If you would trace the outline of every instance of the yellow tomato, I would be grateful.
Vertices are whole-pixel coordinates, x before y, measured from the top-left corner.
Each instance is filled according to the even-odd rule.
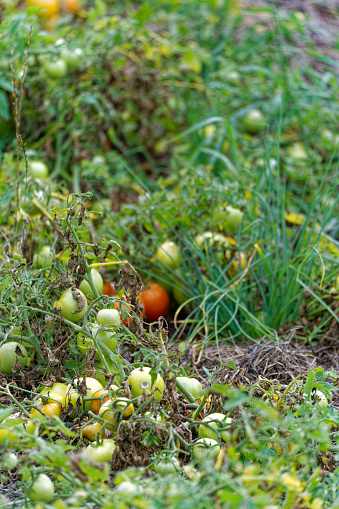
[[[61,405],[57,403],[49,403],[38,408],[42,411],[39,411],[34,408],[31,411],[31,417],[48,417],[52,419],[56,416],[60,418],[61,412]]]
[[[88,424],[82,429],[82,436],[93,442],[94,441],[96,441],[98,434],[102,439],[105,436],[104,429],[101,422],[96,422]]]
[[[59,6],[58,0],[27,0],[26,2],[27,8],[32,7],[37,8],[41,7],[41,12],[37,15],[40,17],[44,18],[48,18],[54,16],[58,14]]]

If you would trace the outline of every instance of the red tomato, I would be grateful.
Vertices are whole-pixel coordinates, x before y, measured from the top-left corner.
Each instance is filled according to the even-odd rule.
[[[160,284],[153,282],[148,282],[146,288],[141,296],[143,305],[144,305],[146,316],[149,321],[156,321],[161,316],[165,316],[169,309],[170,304],[170,300],[169,296],[167,292]]]
[[[104,283],[104,285],[103,294],[109,296],[113,296],[117,295],[117,293],[115,289],[115,285],[113,281],[112,281]]]

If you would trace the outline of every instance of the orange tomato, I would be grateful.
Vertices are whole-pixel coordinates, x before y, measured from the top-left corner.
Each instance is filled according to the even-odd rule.
[[[93,394],[92,398],[101,398],[99,399],[92,399],[91,406],[94,413],[99,414],[99,411],[101,407],[104,403],[110,399],[109,395],[109,391],[104,389],[100,389]],[[111,384],[110,388],[113,393],[116,393],[119,397],[124,395],[123,391],[121,390],[117,393],[115,392],[119,390],[119,388],[115,384]],[[112,394],[112,397],[114,397],[114,394]]]
[[[63,12],[73,13],[77,13],[80,9],[80,4],[78,0],[60,0],[60,10]]]
[[[123,322],[124,326],[128,326],[133,320],[133,319],[132,315],[124,319],[122,318],[126,317],[126,313],[132,314],[132,306],[128,303],[125,304],[117,301],[114,305],[114,309],[118,310],[120,314],[120,316]],[[146,307],[141,296],[142,292],[140,292],[138,298],[140,300],[144,307],[142,314],[143,319],[145,316],[145,307]]]
[[[59,5],[58,0],[27,0],[26,3],[27,8],[32,7],[37,8],[39,7],[43,10],[37,15],[42,18],[47,18],[52,17],[57,15],[59,10]]]
[[[168,294],[166,290],[159,284],[155,282],[148,282],[146,288],[140,296],[145,309],[144,309],[146,316],[149,321],[156,321],[161,316],[165,316],[169,309],[170,303],[170,299]]]
[[[103,294],[109,296],[113,296],[117,295],[117,293],[115,289],[115,285],[113,281],[112,281],[104,283],[104,285]]]
[[[128,316],[127,318],[127,313],[131,314],[132,309],[127,303],[125,304],[122,303],[117,301],[114,305],[114,309],[118,310],[124,325],[127,326],[133,321],[133,318]],[[126,317],[125,318],[125,319],[122,318]]]
[[[103,389],[101,389],[93,394],[92,398],[101,398],[99,399],[93,399],[91,403],[91,406],[94,413],[98,414],[101,406],[105,402],[110,399],[108,395],[109,394],[107,390]]]

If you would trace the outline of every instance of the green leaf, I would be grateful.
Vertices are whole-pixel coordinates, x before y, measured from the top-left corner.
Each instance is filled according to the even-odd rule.
[[[2,91],[0,91],[0,117],[1,117],[5,120],[10,120],[10,116],[9,105],[6,93]]]
[[[315,374],[313,370],[312,369],[309,373],[309,375],[304,387],[304,392],[309,396],[311,393],[313,386],[314,386]]]
[[[235,362],[229,361],[227,363],[227,367],[228,365],[231,369],[236,370],[237,370],[237,368],[235,364],[233,363]]]
[[[14,412],[15,408],[13,405],[5,408],[1,408],[0,411],[0,422],[1,422],[8,417]]]
[[[0,77],[0,88],[1,88],[6,91],[13,93],[14,89],[12,83],[5,79],[6,78]]]

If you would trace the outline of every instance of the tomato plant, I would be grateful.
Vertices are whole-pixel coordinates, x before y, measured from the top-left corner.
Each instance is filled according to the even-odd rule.
[[[148,282],[146,288],[140,295],[143,304],[145,309],[146,316],[149,321],[156,321],[161,316],[165,316],[169,309],[170,304],[170,300],[169,296],[167,292],[160,284],[153,282]]]
[[[109,400],[110,400],[109,391],[110,390],[103,389],[94,393],[92,397],[92,411],[97,414],[99,413],[100,409],[105,402]],[[113,384],[108,388],[115,394],[111,395],[115,398],[116,396],[120,398],[120,397],[124,395],[123,391],[117,386]],[[97,398],[99,399],[94,399]]]
[[[117,340],[114,333],[109,331],[103,330],[100,331],[101,327],[99,324],[93,324],[91,328],[91,333],[93,338],[100,340],[109,350],[113,352],[116,348]],[[79,333],[77,337],[77,345],[79,350],[82,355],[87,355],[90,350],[92,349],[96,350],[95,341],[81,333]],[[99,352],[96,352],[95,359],[97,360],[101,359]],[[107,358],[109,358],[109,354],[105,351],[102,351],[103,355]]]
[[[34,261],[36,267],[39,268],[50,268],[53,260],[53,256],[52,251],[50,246],[44,246],[36,257]]]
[[[67,68],[72,69],[78,68],[80,65],[84,54],[81,48],[77,48],[73,51],[67,48],[64,48],[62,52],[62,59],[66,62],[67,66]]]

